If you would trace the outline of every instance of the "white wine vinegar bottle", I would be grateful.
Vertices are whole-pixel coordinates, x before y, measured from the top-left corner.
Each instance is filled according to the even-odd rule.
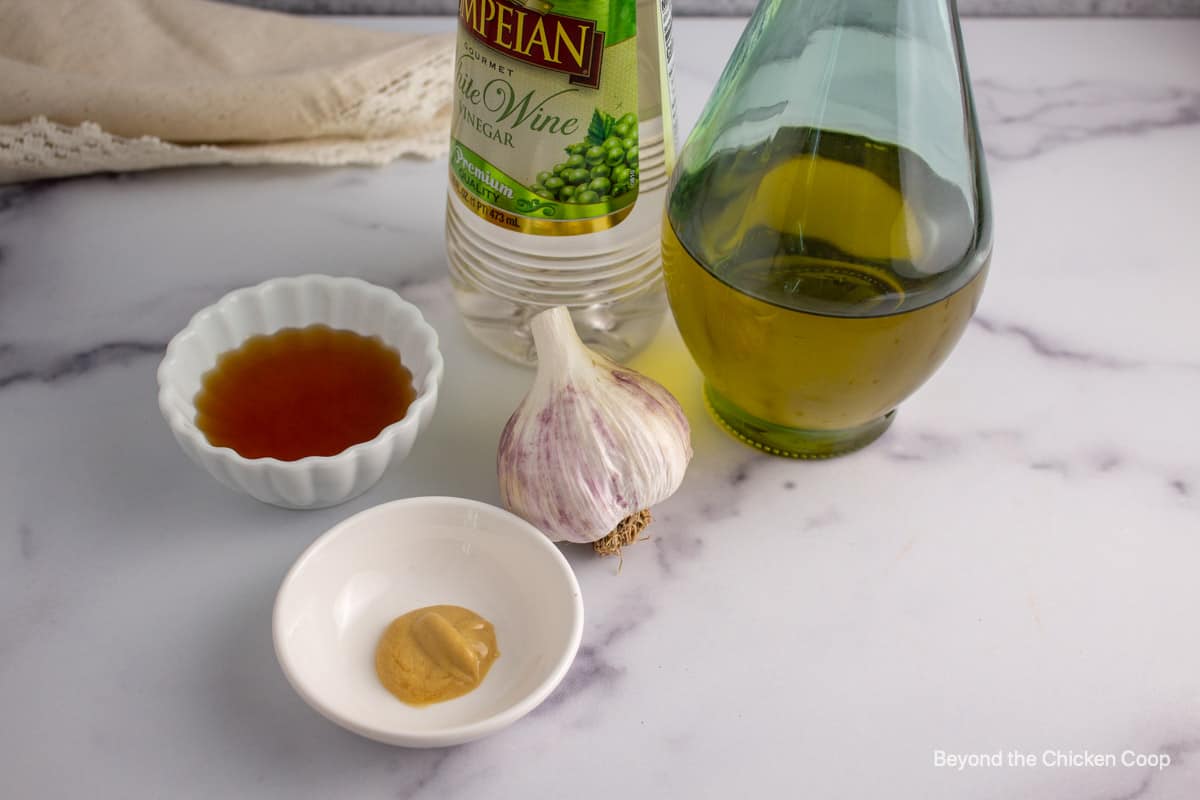
[[[469,330],[487,346],[509,359],[528,364],[536,359],[528,321],[545,308],[566,305],[583,341],[616,360],[626,359],[646,345],[657,331],[666,308],[661,267],[661,226],[667,180],[674,156],[671,79],[670,0],[460,0],[455,93],[452,125],[446,227],[447,257],[457,306]]]

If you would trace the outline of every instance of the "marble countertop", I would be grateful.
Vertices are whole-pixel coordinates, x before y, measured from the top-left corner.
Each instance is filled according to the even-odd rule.
[[[396,497],[444,493],[498,501],[492,456],[501,426],[529,383],[530,373],[498,361],[468,339],[452,308],[442,255],[443,162],[404,162],[382,169],[200,169],[0,187],[0,784],[9,798],[474,798],[753,797],[1077,800],[1192,800],[1200,791],[1200,353],[1195,227],[1200,216],[1200,21],[982,21],[964,25],[993,183],[997,225],[995,260],[978,315],[958,349],[872,448],[838,460],[808,464],[762,456],[722,434],[699,407],[699,378],[670,323],[638,363],[681,396],[694,422],[696,455],[682,491],[658,508],[652,539],[627,551],[623,566],[568,547],[588,608],[583,647],[565,682],[541,709],[496,737],[454,749],[406,752],[360,739],[317,716],[289,688],[271,652],[270,609],[283,572],[317,534],[351,513]],[[308,271],[355,275],[393,287],[420,305],[441,336],[448,371],[437,416],[409,458],[366,495],[340,508],[286,512],[228,492],[185,459],[157,413],[154,372],[166,341],[197,309],[237,286]],[[679,20],[677,44],[681,123],[690,126],[740,30],[738,21]],[[939,767],[938,754],[999,754],[1002,766]],[[1167,769],[1118,763],[1126,753],[1168,755]],[[373,23],[424,29],[449,27],[442,19]]]

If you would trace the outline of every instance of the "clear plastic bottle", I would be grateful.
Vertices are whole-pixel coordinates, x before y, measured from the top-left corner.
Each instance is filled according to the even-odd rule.
[[[674,111],[670,77],[670,0],[611,0],[606,4],[563,0],[560,5],[582,15],[592,6],[609,10],[595,25],[610,40],[624,34],[624,48],[595,45],[603,54],[590,80],[526,62],[530,49],[512,29],[533,24],[507,11],[507,44],[516,46],[515,57],[493,41],[506,35],[489,26],[488,11],[512,5],[511,0],[481,0],[460,4],[458,71],[451,148],[451,180],[446,219],[447,256],[456,303],[469,330],[488,347],[509,359],[528,364],[536,359],[528,321],[542,309],[566,305],[584,342],[620,362],[644,347],[657,332],[666,309],[661,267],[661,223],[672,156]],[[610,188],[611,196],[596,195],[600,204],[574,202],[591,188]],[[558,7],[542,2],[537,13],[549,31]],[[637,30],[632,42],[617,15],[635,13]],[[629,145],[632,138],[634,153],[617,163],[615,139]],[[588,180],[572,184],[581,169],[589,170]],[[567,25],[594,20],[564,16]],[[595,161],[596,148],[604,149],[607,161]],[[526,0],[518,8],[529,9],[540,0]],[[512,125],[526,110],[525,124]],[[527,129],[547,119],[541,131]],[[540,42],[556,40],[550,32]]]

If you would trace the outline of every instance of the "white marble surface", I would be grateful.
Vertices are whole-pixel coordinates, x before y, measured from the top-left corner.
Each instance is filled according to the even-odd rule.
[[[682,396],[694,421],[696,456],[682,491],[660,507],[652,541],[628,550],[623,567],[570,548],[588,607],[584,646],[566,682],[538,712],[497,737],[453,750],[415,752],[372,744],[325,722],[289,689],[270,650],[270,606],[285,568],[320,531],[352,512],[395,497],[436,493],[497,500],[492,456],[500,428],[530,377],[468,341],[449,303],[440,234],[445,163],[402,163],[381,170],[205,169],[0,188],[0,794],[6,798],[471,798],[754,797],[1077,800],[1192,800],[1200,795],[1200,329],[1195,235],[1200,206],[1200,22],[974,22],[965,27],[990,160],[998,229],[994,265],[977,319],[942,371],[903,408],[889,434],[868,450],[830,463],[802,463],[762,457],[720,433],[698,407],[698,377],[670,325],[639,363]],[[423,307],[443,338],[448,374],[438,415],[408,460],[358,501],[323,512],[287,512],[229,493],[184,459],[155,409],[154,371],[165,340],[198,308],[237,286],[308,270],[355,275],[395,287]],[[690,124],[738,33],[738,22],[679,21],[677,79],[683,123]],[[1168,753],[1172,766],[937,768],[935,752]]]

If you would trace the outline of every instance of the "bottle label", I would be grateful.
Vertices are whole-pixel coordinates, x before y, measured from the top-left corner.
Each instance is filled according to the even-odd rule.
[[[450,154],[450,187],[466,205],[482,218],[509,230],[540,235],[571,235],[605,230],[621,222],[631,211],[638,195],[638,38],[636,0],[459,0],[456,79]]]

